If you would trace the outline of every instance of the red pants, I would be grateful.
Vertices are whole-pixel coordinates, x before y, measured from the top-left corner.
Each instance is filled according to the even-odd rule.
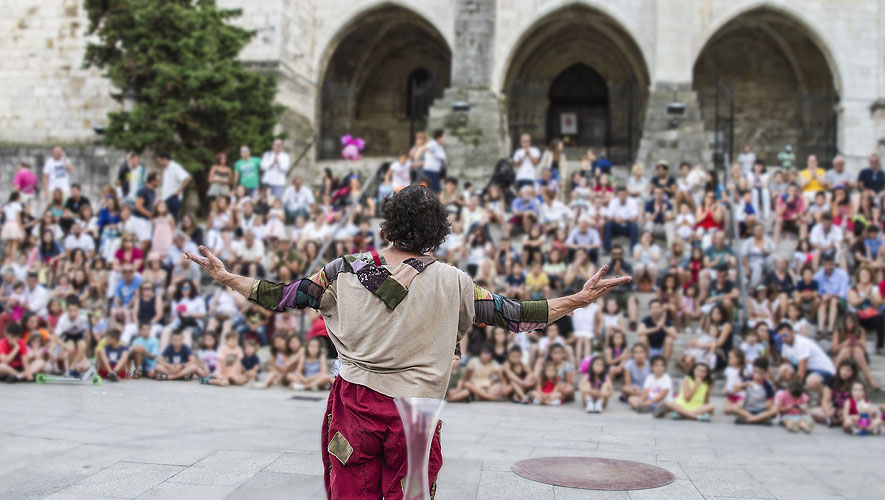
[[[106,369],[99,368],[98,371],[99,376],[104,379],[108,378],[109,373]],[[114,367],[117,374],[121,379],[126,377],[126,369],[124,368],[117,369]]]
[[[400,417],[393,399],[368,388],[336,377],[329,395],[326,413],[322,428],[321,445],[325,471],[324,477],[327,496],[330,500],[373,499],[402,500],[407,467],[407,451],[404,431]],[[432,498],[435,493],[437,475],[442,465],[440,441],[441,420],[431,443],[429,462],[429,480]]]

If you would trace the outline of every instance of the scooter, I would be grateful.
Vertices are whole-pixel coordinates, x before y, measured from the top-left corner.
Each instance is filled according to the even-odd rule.
[[[99,386],[103,379],[97,374],[94,364],[79,377],[63,376],[56,376],[39,373],[35,376],[35,382],[38,384],[56,383],[69,384],[73,384],[90,383],[94,386]]]

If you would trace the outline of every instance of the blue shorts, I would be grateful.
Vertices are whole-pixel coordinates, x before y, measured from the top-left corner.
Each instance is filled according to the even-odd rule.
[[[832,385],[834,378],[834,373],[827,372],[820,370],[809,370],[806,374],[805,380],[807,381],[808,377],[812,374],[816,374],[823,379],[823,384],[828,387],[832,387]]]

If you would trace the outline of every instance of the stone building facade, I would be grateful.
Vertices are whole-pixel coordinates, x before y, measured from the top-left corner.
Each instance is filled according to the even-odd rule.
[[[256,31],[256,37],[241,55],[252,66],[279,74],[279,101],[287,109],[281,121],[296,154],[316,137],[305,158],[311,167],[339,164],[338,136],[348,133],[367,139],[367,157],[388,157],[408,148],[414,131],[440,127],[447,129],[451,173],[477,179],[487,174],[496,159],[507,154],[519,133],[530,132],[538,145],[563,136],[574,153],[589,147],[605,150],[617,163],[691,160],[703,163],[730,158],[746,143],[769,162],[788,143],[801,155],[817,154],[825,164],[838,152],[847,156],[850,168],[858,168],[885,142],[885,0],[348,0],[218,0],[219,5],[244,9],[238,23]],[[0,54],[0,142],[16,144],[91,143],[99,139],[93,129],[106,123],[105,113],[119,105],[109,97],[113,90],[97,71],[81,69],[87,22],[80,0],[0,0]]]

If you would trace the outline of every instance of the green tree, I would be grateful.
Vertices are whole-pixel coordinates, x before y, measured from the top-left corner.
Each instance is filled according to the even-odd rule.
[[[230,24],[229,20],[240,15],[240,9],[219,9],[214,0],[84,0],[90,21],[89,33],[97,36],[97,42],[88,44],[84,60],[84,67],[94,66],[106,70],[106,75],[120,92],[112,96],[121,103],[125,91],[130,91],[136,100],[130,111],[108,113],[110,122],[105,132],[105,143],[126,150],[168,151],[189,171],[200,172],[212,165],[216,153],[229,148],[236,152],[239,145],[246,144],[258,151],[269,146],[274,138],[273,131],[283,108],[274,104],[276,78],[251,71],[243,67],[237,55],[255,33]],[[205,184],[205,175],[197,175],[198,184]]]

